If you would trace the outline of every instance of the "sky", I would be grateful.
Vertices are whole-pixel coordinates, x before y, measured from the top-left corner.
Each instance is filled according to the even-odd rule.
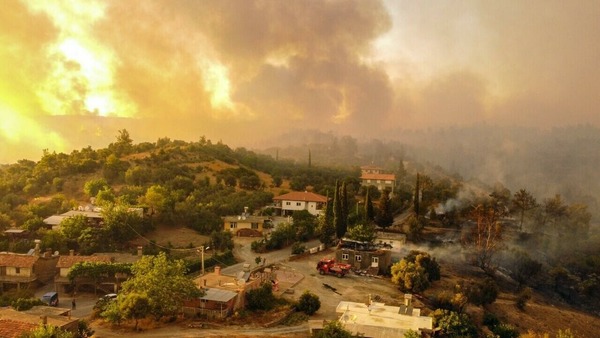
[[[600,127],[600,19],[600,1],[589,1],[349,1],[154,0],[150,1],[33,1],[3,0],[0,20],[0,163],[11,163],[23,158],[39,160],[43,149],[66,153],[89,146],[100,149],[116,139],[120,129],[127,129],[135,143],[162,138],[196,141],[202,136],[228,145],[251,147],[292,129],[315,129],[366,138],[395,130],[477,125],[552,127],[583,124]]]

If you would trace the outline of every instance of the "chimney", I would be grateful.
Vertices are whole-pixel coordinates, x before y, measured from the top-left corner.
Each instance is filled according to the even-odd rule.
[[[52,256],[52,252],[51,248],[46,248],[46,250],[44,254],[44,258],[45,257],[47,258]]]
[[[221,274],[221,270],[220,266],[216,265],[214,268],[214,271],[217,276],[220,276]]]
[[[244,215],[247,216],[248,216],[248,208],[246,205],[244,208]]]
[[[412,294],[405,294],[404,297],[404,302],[405,306],[409,307],[410,305],[411,307],[412,299]]]
[[[37,239],[34,240],[35,244],[35,249],[34,247],[35,256],[39,256],[40,254],[40,246],[41,240]]]
[[[74,256],[74,251],[75,250],[71,249],[69,251],[69,256]]]
[[[137,249],[137,256],[140,257],[143,255],[143,248],[142,246],[138,246]]]

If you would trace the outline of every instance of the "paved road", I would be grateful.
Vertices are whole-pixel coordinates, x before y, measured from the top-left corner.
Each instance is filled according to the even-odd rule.
[[[281,250],[265,253],[256,253],[251,251],[251,243],[259,238],[252,238],[238,237],[234,239],[235,245],[234,250],[234,254],[237,259],[241,261],[240,263],[227,267],[221,269],[221,273],[225,275],[234,276],[239,272],[243,270],[243,264],[250,264],[251,268],[256,266],[255,259],[258,255],[259,256],[265,259],[265,265],[282,262],[287,260],[291,254],[291,246]],[[313,240],[305,243],[307,250],[310,248],[319,246],[321,244],[319,240]]]

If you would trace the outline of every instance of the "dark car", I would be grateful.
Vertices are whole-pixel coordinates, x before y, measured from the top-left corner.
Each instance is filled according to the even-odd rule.
[[[59,302],[58,293],[56,292],[47,292],[41,297],[41,301],[42,301],[50,306],[54,306],[54,307],[58,306]]]

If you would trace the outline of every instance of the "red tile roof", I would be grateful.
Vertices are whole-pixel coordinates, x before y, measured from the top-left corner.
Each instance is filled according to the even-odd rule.
[[[388,180],[395,181],[395,175],[393,174],[368,174],[366,173],[361,175],[361,180]]]
[[[21,254],[6,253],[2,253],[0,256],[0,266],[11,267],[29,268],[33,267],[35,263],[39,258],[38,256],[25,255]]]
[[[39,325],[36,324],[14,320],[7,318],[0,318],[0,337],[7,338],[16,338],[20,337],[34,329]]]
[[[274,197],[274,200],[282,200],[297,201],[314,202],[318,202],[327,203],[327,197],[322,195],[310,192],[291,192],[280,196]]]
[[[70,268],[75,264],[81,262],[111,262],[111,258],[108,256],[60,256],[57,263],[57,268]]]

